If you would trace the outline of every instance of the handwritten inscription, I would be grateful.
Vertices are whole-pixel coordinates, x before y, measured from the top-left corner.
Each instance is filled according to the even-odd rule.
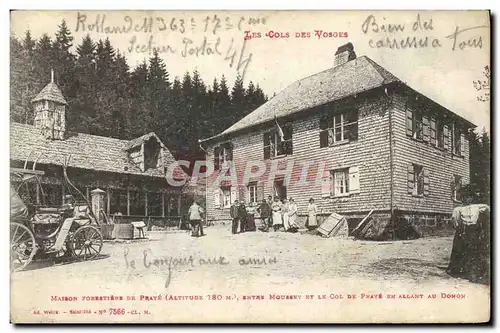
[[[189,30],[193,32],[199,27],[199,31],[205,32],[210,32],[215,35],[221,31],[225,31],[235,29],[242,31],[246,28],[266,25],[268,19],[263,16],[250,17],[246,16],[241,16],[237,18],[231,16],[221,17],[215,14],[212,16],[206,16],[199,25],[194,17],[186,18],[172,16],[172,17],[157,16],[133,17],[128,15],[124,15],[120,23],[110,23],[108,15],[99,13],[89,17],[86,13],[76,12],[76,20],[75,31],[111,34],[144,33],[167,32],[167,31],[176,32],[183,34]]]
[[[217,267],[224,267],[230,264],[229,260],[225,256],[205,257],[196,258],[191,255],[186,257],[160,256],[155,256],[151,249],[147,249],[142,252],[142,257],[140,261],[139,268],[135,259],[129,259],[129,248],[125,246],[123,255],[126,269],[130,269],[134,270],[139,269],[151,269],[155,268],[159,269],[163,269],[167,271],[167,275],[165,283],[165,289],[170,285],[173,270],[180,268],[192,268],[208,266]],[[253,258],[243,257],[238,259],[238,264],[241,266],[248,266],[252,267],[259,266],[272,265],[277,263],[277,257],[265,258],[267,257]]]
[[[435,35],[434,22],[432,17],[424,17],[420,13],[410,22],[388,22],[386,18],[378,18],[374,15],[368,15],[363,22],[361,26],[362,32],[366,35],[374,35],[378,38],[369,39],[368,43],[371,48],[402,49],[413,49],[426,48],[439,49],[444,46],[444,41],[451,41],[450,46],[451,50],[481,49],[483,46],[483,37],[480,35],[470,35],[470,33],[475,32],[482,28],[489,28],[489,26],[477,26],[465,28],[456,27],[453,33],[443,37]]]

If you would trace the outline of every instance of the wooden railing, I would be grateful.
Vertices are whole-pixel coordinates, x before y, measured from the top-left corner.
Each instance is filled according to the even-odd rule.
[[[156,216],[151,216],[129,215],[111,215],[109,218],[110,222],[116,224],[127,224],[133,222],[143,221],[147,226],[147,230],[151,230],[152,227],[155,226],[163,228],[180,228],[183,217],[181,216],[170,216],[166,217]]]

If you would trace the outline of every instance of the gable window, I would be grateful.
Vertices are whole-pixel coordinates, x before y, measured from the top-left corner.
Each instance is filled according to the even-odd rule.
[[[331,197],[329,196],[338,197],[347,196],[355,193],[359,193],[360,189],[359,182],[359,167],[348,167],[350,168],[345,168],[330,170],[325,170],[323,178],[322,193],[322,197]]]
[[[248,202],[251,203],[257,203],[257,184],[255,183],[250,183],[247,188],[248,192]]]
[[[415,164],[410,164],[408,167],[408,193],[414,196],[425,196],[429,195],[429,179],[428,170],[421,165]]]
[[[459,192],[461,188],[462,184],[462,177],[458,175],[454,175],[453,179],[452,190],[452,199],[455,201],[460,201]]]
[[[352,110],[333,115],[330,114],[322,116],[320,120],[320,147],[327,147],[342,142],[347,142],[357,140],[358,136],[358,114],[357,110]]]
[[[226,167],[228,162],[233,160],[233,147],[231,143],[230,142],[226,142],[214,148],[214,170],[218,170],[222,169]]]
[[[160,145],[156,139],[152,138],[150,139],[144,143],[144,170],[146,171],[150,169],[154,169],[159,167],[160,165]]]
[[[293,154],[293,131],[292,124],[290,123],[285,125],[282,129],[283,133],[283,137],[280,137],[278,130],[274,130],[264,133],[263,139],[264,143],[264,159],[268,159]]]

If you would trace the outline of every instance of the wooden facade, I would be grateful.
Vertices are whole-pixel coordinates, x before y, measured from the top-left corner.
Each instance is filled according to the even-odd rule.
[[[290,169],[291,178],[286,188],[286,197],[293,197],[298,205],[299,215],[305,218],[309,198],[314,198],[323,215],[335,212],[357,220],[373,208],[375,217],[383,219],[402,218],[433,225],[449,218],[455,203],[452,182],[457,176],[463,185],[469,182],[469,158],[468,143],[464,135],[470,127],[469,123],[415,92],[410,92],[400,85],[393,85],[388,88],[379,88],[285,117],[280,118],[281,127],[287,126],[291,128],[291,151],[286,155],[266,158],[266,133],[276,131],[276,125],[274,121],[240,132],[207,141],[207,161],[217,160],[214,156],[221,145],[232,147],[232,156],[238,183],[227,181],[222,185],[229,185],[231,190],[221,194],[221,186],[217,179],[221,174],[217,170],[211,175],[207,192],[207,205],[208,217],[214,220],[230,220],[229,209],[221,197],[230,192],[230,200],[260,201],[265,197],[277,194],[275,180],[280,178],[279,171]],[[357,134],[355,138],[342,138],[325,146],[322,142],[323,122],[330,117],[343,114],[352,109],[357,111]],[[435,131],[436,118],[445,121],[448,127],[461,129],[460,156],[451,152],[455,149],[451,131],[447,148],[439,148]],[[407,109],[422,113],[422,129],[426,138],[418,139],[408,132]],[[260,177],[248,178],[248,171],[253,169],[247,165],[255,161],[262,162],[266,170]],[[422,178],[411,178],[410,168],[418,167]],[[342,193],[342,180],[351,188]],[[427,102],[413,103],[420,98]],[[308,182],[301,183],[305,176]],[[431,119],[434,126],[431,130]]]

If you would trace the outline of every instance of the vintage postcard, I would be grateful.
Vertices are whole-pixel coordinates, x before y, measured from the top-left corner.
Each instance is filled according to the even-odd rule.
[[[480,323],[490,321],[490,12],[481,11],[12,11],[10,41],[10,316],[13,323]]]

